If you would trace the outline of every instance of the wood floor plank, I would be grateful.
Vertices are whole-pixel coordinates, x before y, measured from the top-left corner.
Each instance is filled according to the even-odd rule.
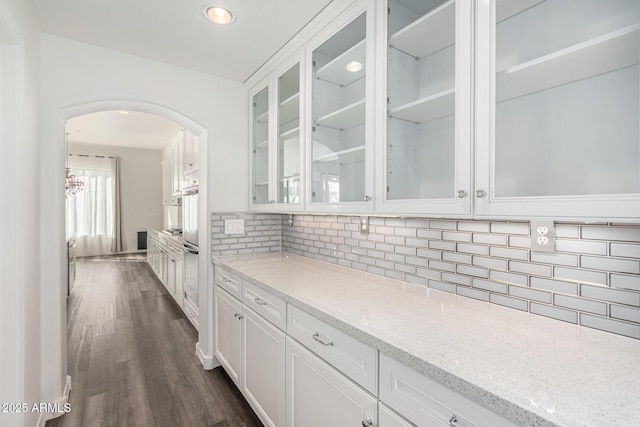
[[[197,332],[149,267],[144,258],[134,255],[119,257],[96,257],[78,262],[76,283],[68,300],[68,371],[72,378],[72,388],[70,396],[71,412],[47,422],[46,427],[107,426],[229,427],[262,425],[235,385],[221,368],[205,372],[195,354],[195,344],[198,339]]]

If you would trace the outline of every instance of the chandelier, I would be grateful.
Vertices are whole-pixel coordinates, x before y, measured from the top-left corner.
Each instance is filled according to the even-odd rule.
[[[78,176],[71,174],[71,169],[67,166],[68,156],[69,156],[67,151],[65,162],[65,174],[66,178],[65,185],[66,196],[68,197],[76,194],[82,191],[84,186],[84,177]],[[65,135],[65,144],[68,152],[68,140],[69,134],[68,131]]]

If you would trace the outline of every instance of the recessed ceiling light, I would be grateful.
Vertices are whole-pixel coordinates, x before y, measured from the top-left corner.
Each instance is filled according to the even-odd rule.
[[[122,110],[118,110],[117,113],[125,115],[129,115],[130,113],[128,111]]]
[[[356,72],[361,70],[363,66],[362,65],[360,62],[356,61],[351,61],[353,62],[350,62],[345,66],[346,70],[350,71],[351,72]]]
[[[229,9],[219,6],[208,6],[203,9],[204,16],[212,22],[221,25],[226,25],[230,24],[235,21],[235,16]]]

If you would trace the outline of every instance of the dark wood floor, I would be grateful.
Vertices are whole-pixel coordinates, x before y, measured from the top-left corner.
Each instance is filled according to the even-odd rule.
[[[76,283],[68,300],[68,373],[72,376],[71,411],[60,418],[47,422],[46,427],[93,426],[180,426],[209,427],[262,426],[260,422],[222,368],[204,371],[195,354],[196,331],[157,279],[143,258],[139,256],[87,259],[78,263]]]

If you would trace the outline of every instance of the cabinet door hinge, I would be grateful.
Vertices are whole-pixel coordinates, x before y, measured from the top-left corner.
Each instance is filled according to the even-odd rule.
[[[315,67],[316,65],[316,61],[314,61],[316,60],[312,61],[312,66]]]
[[[252,198],[254,203],[255,201],[256,203],[256,197],[255,196]]]
[[[386,189],[387,191],[388,194],[390,192],[390,188],[388,185]]]
[[[390,97],[387,97],[387,104],[390,104]]]
[[[256,152],[256,149],[253,149],[253,154],[256,154],[257,150]]]
[[[316,132],[316,127],[314,126],[312,126],[312,132]]]
[[[389,7],[388,7],[388,14],[389,16],[391,12],[391,8]]]

